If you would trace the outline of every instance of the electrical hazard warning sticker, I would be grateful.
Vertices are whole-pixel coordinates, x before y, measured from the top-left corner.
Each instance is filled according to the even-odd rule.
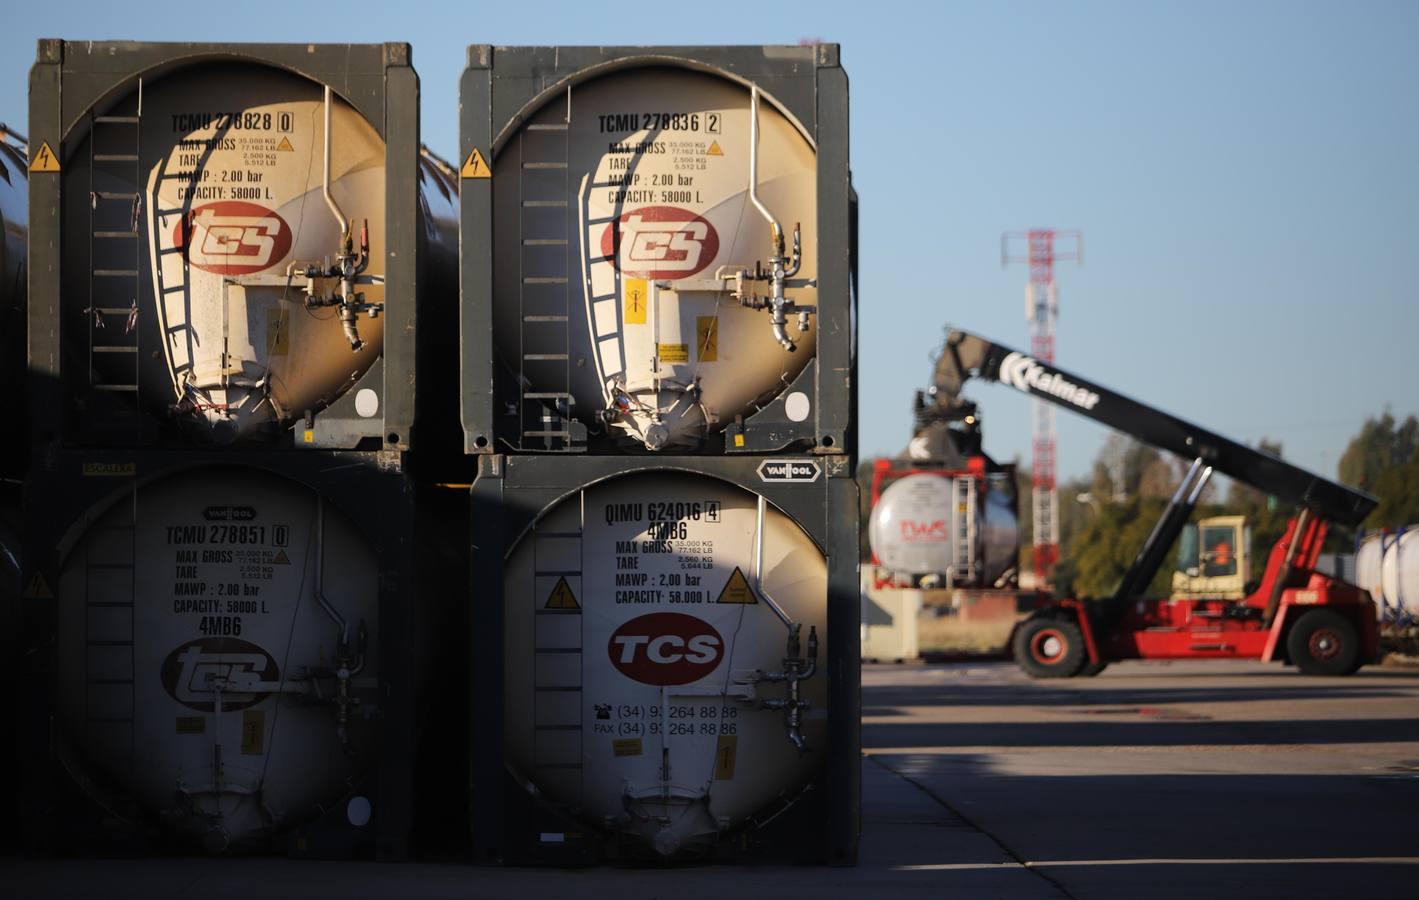
[[[48,172],[57,173],[61,171],[58,159],[47,142],[42,142],[39,149],[30,162],[29,172]]]
[[[544,609],[565,610],[579,610],[580,607],[571,589],[564,576],[559,578],[558,582],[548,597]]]
[[[724,587],[721,591],[716,602],[722,604],[755,604],[759,602],[756,597],[741,569],[737,565]]]
[[[477,148],[473,148],[460,170],[460,177],[467,179],[490,179],[492,174],[490,168]]]
[[[22,595],[22,599],[43,600],[54,600],[54,595],[42,573],[36,573],[27,583]]]

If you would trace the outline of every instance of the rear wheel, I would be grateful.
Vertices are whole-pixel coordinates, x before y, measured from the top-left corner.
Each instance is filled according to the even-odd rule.
[[[1027,620],[1017,631],[1012,644],[1012,651],[1015,661],[1026,674],[1036,678],[1067,678],[1080,674],[1086,662],[1082,633],[1076,624],[1066,619],[1041,617]]]
[[[1290,659],[1302,673],[1310,675],[1345,675],[1353,673],[1360,665],[1360,652],[1358,634],[1354,625],[1343,616],[1331,610],[1315,609],[1302,614],[1292,626],[1287,638],[1287,649]]]

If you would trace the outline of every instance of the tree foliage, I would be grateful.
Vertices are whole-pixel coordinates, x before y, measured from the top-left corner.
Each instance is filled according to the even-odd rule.
[[[1381,502],[1365,523],[1367,527],[1391,527],[1419,521],[1419,418],[1411,415],[1399,424],[1388,411],[1377,417],[1368,419],[1348,445],[1339,462],[1338,472],[1340,480],[1374,494]]]

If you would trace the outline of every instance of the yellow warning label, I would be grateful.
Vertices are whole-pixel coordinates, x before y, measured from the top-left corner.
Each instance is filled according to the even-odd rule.
[[[303,435],[303,442],[309,444],[314,443],[314,432],[310,429],[305,429]]]
[[[720,593],[716,602],[722,604],[757,604],[759,601],[750,587],[741,569],[736,566],[726,584]]]
[[[39,149],[31,160],[29,168],[29,172],[49,172],[58,173],[61,169],[58,159],[46,141],[42,142]]]
[[[128,477],[136,474],[136,463],[101,463],[89,462],[82,465],[82,474],[87,477]]]
[[[181,735],[200,735],[205,733],[206,718],[199,716],[179,716],[175,718],[175,733]]]
[[[714,780],[733,780],[737,758],[737,735],[719,735],[715,755],[715,769]]]
[[[264,748],[264,737],[265,711],[258,709],[247,709],[243,713],[241,736],[241,755],[262,755]]]
[[[706,152],[706,155],[713,156],[723,156],[724,154],[717,141],[713,141]]]
[[[461,169],[460,174],[462,178],[479,179],[491,178],[491,170],[476,147],[468,156]]]
[[[46,580],[41,573],[35,573],[28,582],[22,594],[22,599],[47,600],[53,600],[54,596]]]
[[[657,354],[660,361],[666,363],[689,363],[688,345],[683,343],[659,343],[657,347]]]
[[[293,152],[294,149],[288,138],[283,136],[276,149],[277,151],[284,152]]]
[[[614,755],[618,757],[637,756],[642,755],[643,751],[642,739],[638,738],[631,739],[613,739],[612,744]]]
[[[290,560],[284,549],[279,549],[272,558],[270,564],[273,565],[290,565]]]
[[[745,446],[745,436],[741,433],[736,433],[734,436],[734,443],[736,447],[741,447]]]
[[[559,580],[546,601],[544,608],[549,609],[581,609],[573,593],[564,576],[559,578]]]
[[[625,278],[623,282],[623,292],[624,298],[623,319],[625,324],[646,324],[647,319],[648,291],[648,283],[646,279],[634,278]]]
[[[710,362],[717,361],[717,342],[718,338],[717,327],[717,316],[701,316],[696,318],[696,336],[697,359],[701,362]]]

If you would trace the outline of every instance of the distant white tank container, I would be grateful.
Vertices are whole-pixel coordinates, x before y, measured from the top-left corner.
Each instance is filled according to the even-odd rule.
[[[780,393],[816,353],[817,175],[816,149],[798,123],[742,82],[688,69],[637,65],[573,85],[501,139],[494,171],[496,338],[505,362],[520,374],[529,395],[596,429],[608,427],[651,450],[692,447]]]
[[[637,837],[666,857],[702,849],[749,819],[793,799],[824,765],[827,680],[815,671],[825,652],[826,562],[821,550],[791,519],[756,495],[707,476],[642,471],[587,486],[547,510],[511,551],[506,574],[506,755],[515,774],[527,787],[597,828]]]
[[[250,469],[203,467],[137,487],[69,535],[56,594],[58,680],[57,737],[90,776],[84,783],[114,789],[175,831],[216,850],[261,846],[275,833],[349,801],[352,783],[374,760],[379,709],[376,551],[334,507],[298,483]]]
[[[1419,611],[1419,525],[1411,525],[1396,529],[1370,533],[1364,537],[1356,554],[1357,585],[1371,593],[1381,621],[1391,621],[1406,614],[1411,616]]]
[[[868,535],[871,547],[881,567],[901,575],[940,574],[944,582],[960,586],[990,586],[1017,564],[1019,535],[1017,517],[1010,495],[1003,489],[989,490],[990,480],[964,474],[919,472],[896,479],[884,490],[870,514]]]

